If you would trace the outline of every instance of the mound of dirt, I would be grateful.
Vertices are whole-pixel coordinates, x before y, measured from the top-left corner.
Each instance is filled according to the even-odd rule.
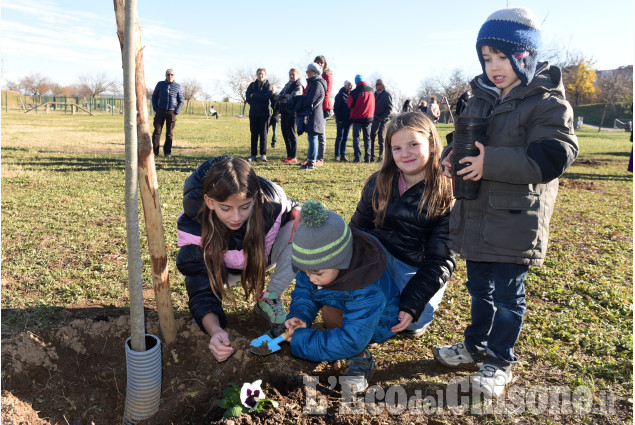
[[[337,383],[345,362],[310,362],[293,357],[286,342],[278,352],[262,357],[249,351],[250,342],[267,330],[259,319],[252,314],[230,315],[229,335],[236,353],[223,363],[216,362],[208,351],[209,338],[188,318],[177,318],[177,341],[170,345],[162,344],[162,384],[160,406],[156,414],[138,424],[181,424],[270,425],[287,423],[334,424],[461,424],[482,422],[487,416],[453,415],[446,404],[437,411],[428,403],[448,394],[452,379],[464,380],[473,372],[452,370],[438,366],[425,346],[408,361],[395,361],[396,357],[414,346],[399,337],[377,349],[376,364],[371,383],[377,385],[359,396],[366,405],[356,410]],[[129,317],[119,311],[106,313],[102,310],[88,318],[86,313],[45,329],[9,333],[4,327],[2,338],[2,424],[121,424],[125,408],[126,376],[125,342],[129,335]],[[223,410],[217,406],[230,382],[240,384],[261,379],[266,396],[279,402],[279,407],[267,409],[258,414],[223,419]],[[391,388],[398,390],[391,397],[419,395],[416,407],[408,397],[401,411],[388,403]],[[160,336],[159,324],[152,311],[146,321],[147,333]],[[620,405],[616,417],[626,420],[633,406]],[[612,423],[609,416],[594,415],[594,423]],[[544,423],[544,418],[522,416],[529,423]],[[550,372],[549,380],[556,383],[558,378]]]

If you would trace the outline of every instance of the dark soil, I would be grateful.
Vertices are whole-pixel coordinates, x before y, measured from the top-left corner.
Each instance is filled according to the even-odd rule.
[[[411,361],[394,361],[397,356],[417,345],[397,337],[387,344],[371,349],[376,354],[376,364],[371,383],[376,385],[354,399],[337,385],[337,377],[341,375],[343,362],[315,363],[292,357],[288,343],[282,343],[280,350],[267,356],[258,356],[250,352],[250,341],[267,331],[254,315],[229,316],[229,334],[236,352],[227,362],[217,363],[208,351],[209,340],[187,316],[177,319],[177,341],[170,345],[162,344],[162,390],[159,410],[140,424],[280,424],[293,423],[322,424],[401,424],[544,423],[576,423],[625,423],[632,419],[632,405],[626,400],[616,400],[613,415],[595,414],[561,416],[548,412],[508,414],[482,414],[483,404],[472,401],[474,411],[465,413],[469,391],[461,391],[453,405],[450,388],[463,388],[473,370],[451,370],[438,365],[433,359],[429,348],[421,348]],[[2,344],[2,424],[121,424],[124,412],[126,388],[126,365],[124,345],[129,335],[129,321],[124,310],[95,310],[72,313],[66,312],[64,321],[36,331],[9,331],[3,326]],[[279,406],[254,415],[244,415],[225,420],[217,404],[231,381],[239,385],[261,379],[266,397],[279,402]],[[539,370],[519,371],[516,378],[526,383],[528,374],[550,386],[558,383],[557,371]],[[146,321],[148,333],[161,336],[156,315],[151,310]],[[410,399],[409,404],[381,403],[402,396]],[[437,410],[437,400],[447,401]],[[316,384],[305,386],[312,378]]]

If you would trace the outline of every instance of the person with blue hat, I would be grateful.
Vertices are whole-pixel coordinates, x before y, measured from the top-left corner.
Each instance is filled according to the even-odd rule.
[[[362,74],[357,74],[355,77],[356,88],[352,90],[347,100],[347,103],[350,109],[350,120],[353,124],[353,140],[354,158],[353,162],[361,162],[360,136],[360,132],[363,133],[363,137],[365,150],[365,162],[371,162],[370,140],[371,128],[375,110],[375,99],[373,90],[364,80]]]
[[[561,69],[537,60],[541,34],[540,22],[528,8],[514,7],[500,10],[490,15],[479,30],[475,49],[484,72],[471,81],[472,94],[461,116],[488,118],[487,144],[476,142],[480,155],[461,159],[459,163],[468,165],[456,174],[466,180],[482,181],[477,199],[457,199],[451,212],[449,247],[466,259],[468,281],[466,285],[471,297],[471,324],[465,329],[464,342],[433,348],[434,357],[445,366],[454,367],[477,364],[480,370],[471,379],[472,388],[491,398],[500,396],[512,379],[512,365],[517,362],[514,347],[520,333],[527,306],[524,285],[529,266],[543,265],[548,242],[550,217],[553,211],[558,190],[558,179],[575,159],[578,153],[578,142],[573,130],[573,113],[570,104],[566,101]],[[449,154],[443,161],[446,176],[451,177]]]

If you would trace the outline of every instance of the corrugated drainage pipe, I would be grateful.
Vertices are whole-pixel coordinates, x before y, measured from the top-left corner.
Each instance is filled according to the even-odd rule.
[[[127,372],[127,384],[125,408],[123,420],[124,424],[129,425],[151,416],[158,410],[160,401],[162,378],[161,342],[157,336],[150,334],[146,334],[146,351],[138,352],[131,349],[131,338],[127,339],[125,345]]]

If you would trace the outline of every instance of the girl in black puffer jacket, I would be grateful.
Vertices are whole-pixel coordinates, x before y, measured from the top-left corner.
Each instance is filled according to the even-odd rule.
[[[210,350],[218,361],[225,361],[233,352],[227,332],[223,329],[227,322],[221,301],[224,296],[231,297],[231,291],[226,291],[226,285],[241,280],[246,298],[257,298],[256,311],[266,316],[271,324],[280,324],[287,318],[280,297],[295,277],[291,263],[290,240],[295,217],[299,214],[299,203],[287,198],[281,187],[262,177],[257,176],[251,166],[243,159],[222,156],[207,161],[189,176],[184,185],[183,212],[178,219],[178,244],[180,248],[177,258],[177,268],[184,274],[190,310],[199,327],[210,335]],[[264,292],[265,270],[277,266]]]
[[[452,204],[451,183],[443,176],[440,161],[442,145],[434,125],[425,115],[415,112],[399,114],[388,126],[385,142],[385,154],[381,169],[368,179],[350,224],[377,237],[389,253],[389,265],[393,279],[398,282],[401,292],[399,323],[391,330],[412,337],[420,337],[433,318],[433,314],[441,300],[447,283],[455,267],[455,254],[448,248],[449,230],[449,215]]]

